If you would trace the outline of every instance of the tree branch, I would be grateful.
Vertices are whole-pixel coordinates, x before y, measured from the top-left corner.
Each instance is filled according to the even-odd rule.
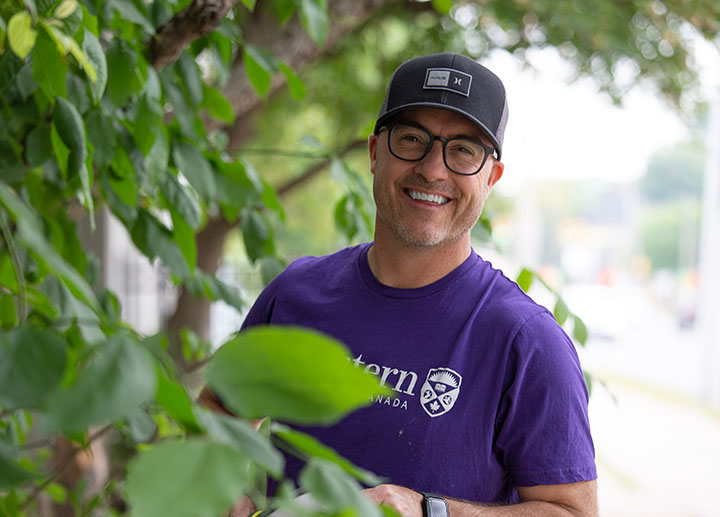
[[[342,157],[354,150],[364,148],[367,144],[366,140],[362,139],[358,139],[349,143],[342,149],[332,156],[327,156],[312,166],[296,177],[277,187],[276,190],[278,197],[282,198],[285,197],[298,187],[307,182],[313,178],[329,165],[333,156]]]
[[[267,50],[276,57],[289,65],[295,72],[299,73],[312,63],[316,61],[332,48],[341,37],[354,30],[372,17],[376,10],[385,5],[397,2],[397,0],[334,0],[328,3],[328,15],[331,21],[328,36],[322,48],[314,43],[306,33],[297,14],[283,26],[278,26],[276,18],[273,14],[257,8],[243,26],[243,39],[247,42]],[[263,100],[259,97],[250,83],[240,54],[232,68],[231,75],[224,92],[231,104],[236,115],[235,124],[228,128],[229,141],[228,150],[236,150],[251,133],[254,113],[264,106]],[[287,83],[284,74],[277,74],[273,76],[268,97],[271,97]],[[208,129],[220,128],[220,123],[214,122]]]
[[[20,510],[24,509],[31,504],[48,485],[54,481],[71,465],[72,465],[76,457],[85,448],[79,447],[75,447],[72,451],[62,462],[58,468],[42,483],[34,488],[29,496],[19,507]],[[87,443],[88,446],[94,441],[103,435],[108,431],[114,427],[113,424],[108,424],[89,437]]]
[[[191,4],[177,14],[168,22],[159,28],[149,45],[151,65],[157,70],[161,69],[175,61],[179,56],[186,45],[210,32],[216,28],[232,7],[236,4],[238,0],[194,0]]]

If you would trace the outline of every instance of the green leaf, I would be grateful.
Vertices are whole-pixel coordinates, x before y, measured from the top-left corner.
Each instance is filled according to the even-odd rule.
[[[95,165],[99,168],[104,168],[112,163],[115,151],[117,141],[116,132],[113,125],[112,119],[108,117],[99,109],[95,109],[86,117],[86,123],[87,135],[94,149],[93,158]]]
[[[54,11],[53,16],[58,19],[63,19],[68,17],[73,14],[79,5],[77,0],[63,0]]]
[[[282,477],[284,466],[284,458],[270,443],[268,439],[259,433],[251,426],[242,420],[218,413],[198,409],[197,413],[200,422],[212,439],[240,450],[267,472],[277,479]]]
[[[243,48],[243,61],[246,72],[253,87],[260,97],[265,97],[269,92],[271,84],[271,77],[272,69],[269,65],[267,60],[257,47],[246,45]]]
[[[585,345],[588,337],[588,331],[586,326],[581,318],[577,316],[573,316],[573,338],[577,341],[583,346]]]
[[[150,99],[148,95],[143,95],[140,100],[133,130],[134,139],[139,149],[143,155],[147,155],[151,149],[162,125],[162,109],[157,101]]]
[[[334,220],[337,228],[350,240],[360,231],[360,227],[358,223],[356,206],[352,194],[347,194],[336,202],[334,213]]]
[[[516,282],[520,287],[523,291],[528,292],[533,280],[534,275],[529,269],[523,268],[516,280]]]
[[[337,464],[316,458],[311,458],[299,476],[300,486],[312,494],[313,498],[323,507],[333,513],[337,513],[350,509],[354,510],[354,515],[360,515],[364,517],[381,517],[383,512],[365,496],[359,483],[349,476]]]
[[[88,60],[92,65],[96,73],[95,80],[91,80],[89,86],[94,104],[97,105],[102,97],[107,84],[108,74],[108,68],[105,53],[97,37],[89,30],[85,30],[83,39],[82,48]]]
[[[213,169],[201,151],[196,147],[184,142],[179,142],[173,145],[172,154],[174,162],[176,166],[203,199],[209,200],[215,197],[216,191],[216,187]]]
[[[432,0],[432,5],[435,10],[441,14],[449,14],[451,9],[453,5],[453,0]]]
[[[198,106],[203,98],[203,82],[200,76],[200,72],[197,65],[191,55],[186,51],[182,52],[177,62],[177,72],[178,76],[187,89],[193,107]]]
[[[219,279],[214,275],[206,274],[199,270],[196,270],[196,276],[202,283],[205,292],[207,296],[214,300],[221,300],[238,311],[242,313],[247,305],[240,292],[236,287],[229,285]]]
[[[81,164],[87,155],[87,151],[85,139],[85,132],[82,119],[75,106],[63,98],[57,98],[53,118],[53,122],[58,133],[63,143],[67,146],[71,153],[79,155]],[[67,172],[71,176],[79,171]]]
[[[180,279],[186,279],[190,277],[190,269],[182,253],[173,239],[171,232],[153,216],[145,210],[139,210],[137,217],[130,233],[135,244],[141,252],[151,259],[159,257],[172,273]]]
[[[21,408],[36,408],[42,405],[49,394],[59,385],[64,373],[66,361],[66,344],[60,336],[53,332],[30,327],[22,327],[7,333],[0,334],[0,406],[10,409]]]
[[[305,96],[306,92],[306,88],[303,82],[286,63],[280,63],[280,69],[286,78],[291,95],[296,100],[302,100]]]
[[[262,196],[264,188],[261,181],[252,173],[252,169],[246,166],[240,161],[229,162],[219,162],[216,164],[218,172],[216,177],[218,198],[223,202],[236,207],[241,207],[245,205],[254,203]]]
[[[14,296],[9,293],[2,293],[0,296],[0,328],[12,328],[18,324],[17,308],[16,308]],[[0,373],[0,384],[2,381],[2,376]],[[2,366],[0,366],[0,370],[2,370]]]
[[[36,214],[14,195],[10,191],[4,183],[0,181],[0,202],[12,215],[18,225],[20,241],[32,251],[35,258],[64,282],[73,294],[84,302],[95,311],[99,311],[99,305],[93,291],[82,276],[64,260],[52,246],[47,242],[42,233],[41,224]]]
[[[185,189],[171,172],[162,175],[160,182],[160,188],[163,195],[170,206],[173,209],[180,215],[191,228],[198,230],[202,222],[202,210],[200,205],[193,195]]]
[[[97,79],[97,73],[94,67],[87,57],[78,43],[71,37],[66,34],[52,23],[42,21],[41,23],[50,37],[52,38],[60,54],[66,56],[68,52],[74,57],[86,73],[92,82]]]
[[[173,223],[173,239],[180,250],[189,268],[191,273],[195,270],[197,259],[197,250],[195,236],[195,232],[178,212],[172,208],[170,208],[171,215]]]
[[[553,313],[556,319],[560,325],[563,325],[566,321],[569,315],[569,311],[567,306],[565,302],[559,297],[558,297],[554,308]]]
[[[287,268],[287,264],[275,256],[269,256],[261,258],[261,276],[263,284],[266,285],[270,283],[274,278]]]
[[[0,449],[0,491],[4,491],[17,486],[20,486],[36,478],[40,477],[40,475],[27,470],[21,467],[14,462],[11,461],[2,454],[2,449]]]
[[[167,441],[141,453],[129,468],[126,485],[126,492],[134,517],[154,517],[165,515],[176,517],[190,517],[218,515],[227,510],[245,493],[249,485],[249,462],[244,454],[235,448],[205,440],[191,439],[184,442]],[[158,483],[159,479],[169,481]]]
[[[156,183],[163,177],[168,169],[170,154],[170,150],[167,132],[160,128],[146,159],[147,169],[151,182]]]
[[[588,391],[588,397],[592,396],[593,382],[593,378],[591,374],[584,370],[583,371],[583,375]]]
[[[289,21],[297,9],[297,4],[295,0],[276,0],[271,4],[280,25],[284,25],[288,21]]]
[[[199,136],[195,126],[197,119],[195,110],[187,101],[186,97],[181,90],[166,78],[166,74],[161,74],[164,91],[167,99],[172,106],[173,110],[173,114],[179,125],[183,136],[189,139],[195,139]]]
[[[107,50],[106,54],[108,74],[107,85],[107,93],[110,100],[116,107],[121,107],[125,105],[131,96],[139,91],[142,86],[142,82],[138,80],[138,57],[122,38],[116,38],[110,44]]]
[[[67,500],[68,496],[67,489],[62,485],[56,482],[52,482],[45,487],[44,492],[50,496],[54,503],[59,504],[64,504]]]
[[[68,73],[66,78],[67,98],[71,104],[75,106],[77,110],[82,116],[90,110],[91,106],[91,102],[87,92],[87,85],[86,80],[73,73]]]
[[[37,31],[32,26],[32,19],[29,13],[25,11],[16,12],[10,19],[7,28],[7,36],[10,47],[19,58],[25,59],[35,46],[36,39],[38,35]]]
[[[192,432],[196,432],[200,430],[198,422],[193,412],[193,404],[185,388],[179,383],[170,379],[158,368],[157,375],[157,385],[156,402],[175,420],[180,423],[188,430]]]
[[[20,70],[15,79],[15,86],[22,99],[26,99],[37,90],[39,86],[33,77],[33,64],[28,62]]]
[[[129,434],[134,443],[150,443],[157,433],[158,429],[157,425],[151,416],[143,409],[138,409],[125,418],[128,428]]]
[[[206,373],[207,381],[229,408],[237,414],[250,418],[268,416],[282,420],[304,424],[318,424],[335,422],[350,411],[368,404],[372,394],[386,393],[388,389],[380,387],[374,377],[356,368],[348,361],[349,353],[343,345],[331,338],[310,330],[289,327],[283,328],[266,327],[249,329],[222,346],[210,361]]]
[[[366,485],[372,486],[382,483],[381,479],[371,472],[356,466],[351,462],[341,456],[331,448],[324,445],[313,437],[307,434],[278,423],[274,421],[271,425],[271,432],[291,447],[291,453],[301,459],[306,459],[312,457],[326,460],[335,463],[346,472],[359,480]]]
[[[262,214],[255,210],[248,210],[243,212],[241,219],[241,226],[243,238],[248,256],[253,262],[261,257],[272,254],[274,246],[271,227]]]
[[[112,5],[117,11],[121,18],[141,26],[147,33],[152,34],[156,31],[153,26],[145,16],[135,5],[131,0],[113,0]]]
[[[254,9],[255,8],[256,0],[241,0],[242,4],[250,11],[252,12]]]
[[[216,119],[224,122],[227,124],[233,124],[235,116],[232,106],[223,93],[218,89],[207,86],[203,83],[203,100],[199,107],[206,109],[210,115]]]
[[[327,38],[329,26],[329,21],[327,11],[327,4],[325,0],[300,0],[300,10],[301,22],[304,28],[313,41],[319,45],[323,45]]]
[[[66,97],[66,78],[67,68],[63,62],[63,57],[59,54],[55,45],[44,30],[38,36],[33,57],[33,77],[40,87],[46,94],[49,98],[62,97]]]
[[[44,416],[44,428],[66,432],[82,431],[89,426],[117,420],[129,416],[153,397],[156,389],[156,377],[152,360],[147,351],[125,336],[118,335],[114,337],[98,351],[98,358],[80,373],[76,381],[67,388],[58,392],[47,405],[48,409]]]
[[[50,134],[52,129],[49,124],[39,124],[29,133],[26,144],[25,156],[28,163],[31,167],[35,167],[41,165],[52,157],[52,147]]]

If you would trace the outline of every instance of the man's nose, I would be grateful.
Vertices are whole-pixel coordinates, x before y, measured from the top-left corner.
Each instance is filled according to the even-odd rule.
[[[417,173],[421,175],[430,182],[445,179],[452,173],[446,166],[443,156],[443,142],[436,140],[428,153],[423,159],[418,162],[415,169]]]

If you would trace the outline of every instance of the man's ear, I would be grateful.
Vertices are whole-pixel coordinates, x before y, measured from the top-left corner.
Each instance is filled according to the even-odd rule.
[[[371,133],[368,138],[368,146],[370,161],[370,170],[373,175],[375,172],[376,163],[377,139],[377,135]]]
[[[503,174],[504,170],[504,163],[498,160],[494,160],[488,177],[488,187],[491,188],[499,181]]]

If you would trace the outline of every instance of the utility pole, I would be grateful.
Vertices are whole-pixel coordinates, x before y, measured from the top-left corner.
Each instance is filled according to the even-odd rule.
[[[703,392],[708,403],[715,407],[720,407],[720,85],[715,84],[713,88],[707,135],[702,217],[699,265],[698,326],[704,345],[704,363],[707,369],[704,373]]]

